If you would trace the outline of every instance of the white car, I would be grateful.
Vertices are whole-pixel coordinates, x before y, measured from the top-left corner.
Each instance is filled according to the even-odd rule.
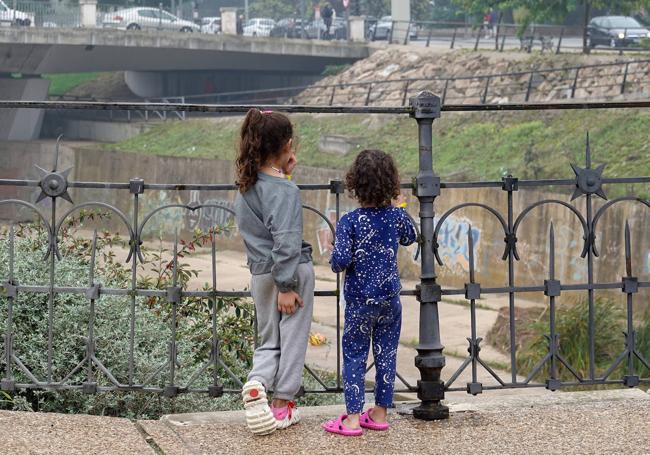
[[[386,40],[391,35],[391,31],[394,23],[391,16],[385,16],[380,19],[374,24],[369,27],[369,35],[371,40]],[[409,39],[413,40],[417,38],[417,26],[413,24],[409,28]],[[407,28],[405,23],[400,25],[404,27]]]
[[[8,6],[1,0],[0,1],[0,25],[34,26],[34,15],[32,14],[12,9]]]
[[[221,17],[203,17],[201,20],[201,24],[200,28],[202,33],[211,34],[216,34],[221,33]]]
[[[154,29],[171,30],[183,32],[200,32],[200,27],[192,22],[181,19],[164,10],[158,8],[138,7],[116,10],[115,12],[104,13],[102,20],[102,26],[106,28],[115,28],[125,30],[137,30]]]
[[[275,22],[273,19],[263,18],[253,18],[248,21],[243,28],[243,36],[257,36],[266,37],[270,36],[270,31],[275,27]]]

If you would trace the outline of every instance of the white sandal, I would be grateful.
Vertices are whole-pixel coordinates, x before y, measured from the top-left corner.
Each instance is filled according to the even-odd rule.
[[[277,422],[268,404],[267,394],[263,385],[258,380],[252,380],[243,385],[242,396],[244,404],[247,425],[251,432],[256,435],[265,435],[273,433],[277,428]]]
[[[272,407],[272,411],[275,418],[277,422],[277,429],[285,429],[292,425],[296,424],[300,422],[300,415],[298,410],[295,406],[295,402],[289,401],[287,407],[281,408],[276,408]]]

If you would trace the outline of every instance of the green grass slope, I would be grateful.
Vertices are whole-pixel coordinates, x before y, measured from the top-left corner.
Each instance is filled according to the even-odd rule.
[[[499,179],[509,173],[522,179],[541,178],[564,178],[574,176],[569,163],[584,165],[585,137],[589,130],[594,164],[606,163],[605,176],[613,177],[650,175],[650,110],[631,110],[560,111],[548,112],[462,114],[446,114],[434,123],[434,171],[447,180]],[[365,148],[380,148],[393,154],[404,176],[415,175],[418,163],[417,127],[415,121],[406,117],[335,115],[293,115],[292,119],[296,126],[300,162],[304,165],[339,169],[347,167],[355,157],[355,150]],[[168,122],[158,125],[142,135],[119,143],[105,145],[107,149],[127,152],[192,157],[231,159],[235,156],[236,141],[241,117]],[[347,137],[358,145],[345,155],[321,152],[318,145],[322,135],[338,135]]]
[[[60,96],[66,94],[77,87],[94,80],[98,78],[101,73],[67,73],[63,74],[57,74],[45,75],[44,78],[51,80],[48,94],[51,96]]]

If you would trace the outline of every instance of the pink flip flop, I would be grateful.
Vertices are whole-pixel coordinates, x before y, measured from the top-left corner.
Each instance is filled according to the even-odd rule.
[[[322,424],[324,430],[331,433],[338,434],[344,436],[360,436],[364,433],[361,428],[357,429],[352,429],[348,428],[343,425],[343,421],[349,416],[345,415],[342,415],[337,419],[328,421]]]
[[[365,412],[361,414],[360,419],[360,426],[367,429],[378,431],[383,431],[388,430],[390,426],[387,422],[385,423],[378,423],[373,420],[370,415],[370,411],[374,408],[371,408]]]

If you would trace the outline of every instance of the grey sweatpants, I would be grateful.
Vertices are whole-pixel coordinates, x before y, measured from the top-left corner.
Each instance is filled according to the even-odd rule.
[[[259,380],[267,389],[273,389],[275,399],[293,400],[301,385],[302,371],[304,364],[313,310],[315,280],[313,264],[310,262],[301,264],[297,268],[298,287],[297,291],[304,301],[304,305],[291,315],[281,313],[277,307],[278,291],[271,274],[253,275],[251,282],[251,292],[256,309],[258,330],[260,341],[253,357],[253,367],[248,376],[248,380]]]

